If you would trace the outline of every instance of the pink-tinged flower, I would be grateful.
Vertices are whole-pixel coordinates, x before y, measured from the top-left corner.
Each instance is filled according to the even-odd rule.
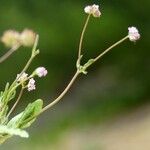
[[[46,68],[42,67],[38,67],[35,71],[36,75],[39,77],[43,77],[47,75],[48,71],[47,72]]]
[[[28,91],[31,91],[36,89],[35,84],[35,80],[32,78],[31,78],[28,83],[27,88],[28,86]]]
[[[85,13],[90,14],[91,14],[95,17],[100,17],[101,15],[101,13],[99,9],[99,5],[92,4],[94,5],[86,6],[84,9]]]
[[[138,29],[135,27],[129,27],[128,30],[129,31],[128,34],[130,41],[136,42],[136,41],[140,39],[140,35]]]
[[[23,82],[27,79],[28,75],[28,74],[24,72],[20,77],[20,74],[17,74],[17,81],[19,82]]]

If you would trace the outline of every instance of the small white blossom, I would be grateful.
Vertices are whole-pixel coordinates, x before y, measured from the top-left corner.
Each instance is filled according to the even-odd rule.
[[[20,37],[20,41],[23,46],[25,46],[29,47],[33,45],[35,41],[36,34],[31,30],[30,29],[26,29],[21,33]]]
[[[20,40],[20,33],[14,30],[7,30],[7,32],[6,30],[1,38],[1,41],[6,45],[4,46],[11,48],[19,44]]]
[[[27,79],[28,75],[28,74],[24,72],[20,77],[20,74],[17,74],[17,81],[19,82],[23,82]]]
[[[128,30],[129,31],[128,34],[130,41],[133,41],[134,42],[140,39],[140,35],[138,29],[135,27],[129,27]]]
[[[92,4],[94,5],[86,6],[84,9],[85,13],[90,14],[91,14],[95,17],[100,17],[101,13],[99,9],[99,5],[98,5]]]
[[[35,71],[36,75],[39,77],[43,77],[47,75],[48,71],[43,67],[38,67]]]
[[[28,86],[28,91],[31,91],[36,89],[35,84],[35,80],[32,78],[31,78],[28,83],[27,88]]]

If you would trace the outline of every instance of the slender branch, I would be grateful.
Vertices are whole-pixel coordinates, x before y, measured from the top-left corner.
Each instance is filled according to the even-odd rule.
[[[21,72],[18,78],[26,71],[35,57],[39,52],[40,51],[36,50],[38,44],[39,38],[39,37],[37,34],[35,41],[32,51],[31,57],[30,57],[25,66]],[[17,77],[12,84],[11,86],[12,88],[17,81]]]
[[[82,30],[81,37],[80,37],[80,42],[79,42],[78,59],[80,59],[81,56],[81,51],[82,51],[82,43],[83,43],[83,38],[84,38],[84,35],[91,15],[88,15],[87,19],[86,20],[85,24],[84,24],[83,30]],[[80,61],[80,60],[79,60]],[[79,63],[80,63],[80,62]]]
[[[60,95],[54,100],[49,104],[42,109],[40,113],[39,111],[39,113],[24,121],[23,123],[26,123],[30,121],[44,112],[59,102],[66,94],[70,89],[73,84],[79,75],[81,73],[78,71],[77,70],[73,77],[69,83]]]
[[[86,63],[82,66],[79,68],[81,73],[86,74],[87,74],[87,69],[93,64],[97,61],[112,49],[123,42],[127,39],[128,39],[128,36],[127,36],[123,38],[108,48],[101,53],[96,57],[93,59],[89,59],[87,63]]]
[[[120,44],[127,39],[128,39],[128,36],[127,36],[123,38],[111,46],[105,50],[103,51],[105,52],[103,52],[95,58],[94,57],[94,62],[96,62],[98,60],[112,49],[118,45]]]
[[[19,95],[16,101],[11,109],[7,115],[7,119],[10,115],[15,109],[21,98],[23,94],[24,88],[21,88]]]
[[[0,58],[0,63],[4,62],[7,58],[13,54],[16,50],[19,50],[17,49],[21,46],[18,44],[17,45],[13,47],[9,50],[2,56]]]
[[[44,112],[59,102],[66,94],[70,89],[72,85],[80,73],[77,71],[74,75],[73,77],[67,86],[61,94],[52,102],[43,108],[41,112],[40,113],[40,114]]]
[[[18,79],[19,78],[20,78],[23,73],[27,70],[34,58],[35,58],[38,53],[39,55],[39,50],[36,49],[38,44],[39,38],[39,37],[37,34],[34,44],[34,46],[33,46],[31,55],[25,66],[19,75]],[[17,78],[16,78],[11,85],[9,89],[9,91],[7,98],[8,100],[9,98],[9,94],[10,93],[14,91],[20,84],[21,86],[21,83],[20,83],[16,85],[17,81]]]

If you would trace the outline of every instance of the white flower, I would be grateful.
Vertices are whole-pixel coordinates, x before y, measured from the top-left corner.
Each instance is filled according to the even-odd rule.
[[[28,83],[27,88],[28,86],[28,91],[31,91],[36,89],[35,84],[35,80],[32,78],[31,78]]]
[[[38,67],[35,71],[36,75],[39,77],[43,77],[47,75],[48,71],[43,67]]]
[[[29,47],[33,45],[35,41],[36,34],[31,30],[30,29],[26,29],[21,33],[20,37],[20,41],[23,46],[25,46]]]
[[[99,9],[99,5],[98,5],[92,4],[94,5],[86,6],[84,9],[85,13],[90,14],[91,14],[95,17],[100,17],[101,13]]]
[[[7,30],[7,32],[6,30],[1,38],[1,41],[6,45],[4,46],[11,48],[19,44],[20,40],[20,33],[16,32],[18,31],[12,30]]]
[[[17,74],[17,81],[19,82],[23,82],[27,79],[28,75],[28,74],[24,72],[20,77],[20,74]]]
[[[140,39],[140,35],[138,29],[135,27],[129,27],[128,30],[129,31],[128,34],[130,41],[133,41],[134,42]]]

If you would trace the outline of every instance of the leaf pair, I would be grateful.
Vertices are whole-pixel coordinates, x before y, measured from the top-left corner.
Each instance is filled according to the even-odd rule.
[[[29,136],[29,135],[25,130],[21,130],[28,127],[36,120],[36,119],[35,115],[36,116],[41,112],[43,104],[43,101],[40,99],[39,99],[34,102],[29,104],[28,105],[25,110],[10,120],[7,125],[0,125],[0,144],[1,142],[1,141],[5,141],[8,137],[9,138],[14,135],[17,135],[21,137],[28,138]]]
[[[36,100],[35,102],[28,104],[28,105],[25,110],[10,120],[7,125],[9,126],[7,127],[20,128],[21,128],[21,129],[29,127],[35,120],[36,118],[33,117],[39,114],[38,113],[42,110],[43,103],[44,102],[40,99]]]

